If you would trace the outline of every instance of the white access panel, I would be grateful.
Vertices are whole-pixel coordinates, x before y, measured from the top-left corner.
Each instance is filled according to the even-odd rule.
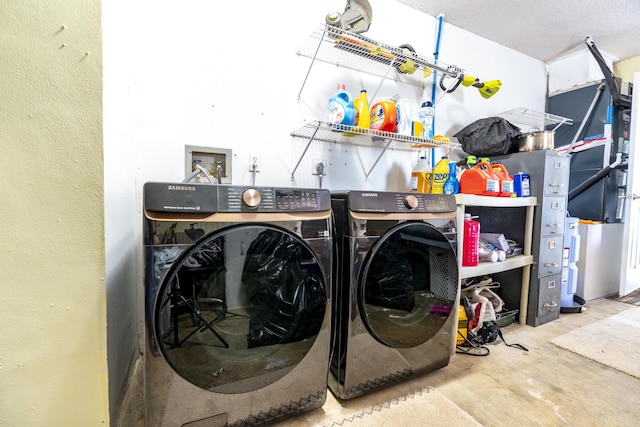
[[[578,271],[577,294],[587,301],[613,294],[617,294],[619,290],[621,258],[622,256],[622,247],[621,243],[623,236],[624,224],[620,223],[612,224],[580,224],[578,228],[580,239],[580,255],[577,263]]]

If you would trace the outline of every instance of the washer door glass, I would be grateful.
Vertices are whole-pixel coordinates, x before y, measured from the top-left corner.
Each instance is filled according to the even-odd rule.
[[[154,320],[155,337],[165,358],[175,371],[187,380],[201,388],[223,393],[241,393],[256,390],[276,381],[284,376],[302,360],[311,348],[323,323],[327,307],[327,289],[320,261],[301,238],[287,230],[268,225],[254,224],[234,226],[218,230],[202,238],[175,261],[167,273],[157,295]]]
[[[457,261],[454,249],[448,239],[436,228],[426,223],[411,222],[401,224],[390,230],[373,245],[366,258],[358,283],[358,303],[363,320],[370,334],[383,344],[396,348],[408,348],[420,345],[431,339],[441,328],[453,313],[458,283]]]

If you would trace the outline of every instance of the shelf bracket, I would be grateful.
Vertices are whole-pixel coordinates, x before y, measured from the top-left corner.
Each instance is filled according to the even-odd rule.
[[[305,86],[312,68],[321,46],[325,36],[326,32],[326,27],[324,27],[324,29],[320,38],[319,37],[318,45],[311,60],[308,70],[306,74],[298,95],[298,100],[299,102],[301,98],[301,94]]]
[[[294,175],[306,153],[311,144],[314,140],[319,128],[315,127],[313,132],[311,136],[310,136],[306,146],[299,158],[291,174],[290,180],[293,181],[294,179]]]
[[[385,141],[386,143],[382,150],[368,171],[365,170],[364,163],[361,157],[357,146],[355,146],[357,155],[361,165],[362,169],[365,174],[365,178],[368,179],[370,175],[375,168],[386,151],[392,142],[394,140],[390,139],[386,139]]]

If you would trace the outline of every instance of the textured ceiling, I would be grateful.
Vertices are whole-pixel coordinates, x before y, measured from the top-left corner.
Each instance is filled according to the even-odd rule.
[[[444,14],[445,31],[448,23],[542,61],[549,62],[563,56],[586,48],[584,41],[586,37],[590,37],[601,52],[611,56],[614,62],[640,55],[640,1],[634,0],[618,1],[584,0],[398,0],[397,1],[435,17],[440,14]],[[375,9],[372,17],[375,22]]]

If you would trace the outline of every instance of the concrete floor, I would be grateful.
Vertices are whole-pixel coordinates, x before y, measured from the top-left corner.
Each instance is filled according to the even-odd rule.
[[[504,337],[509,344],[519,343],[528,348],[529,353],[498,342],[488,345],[491,353],[488,357],[475,357],[457,354],[453,355],[449,365],[435,372],[388,387],[348,401],[337,401],[330,392],[323,407],[277,423],[276,426],[312,426],[359,412],[368,407],[432,386],[485,426],[610,426],[627,426],[638,425],[640,418],[640,379],[631,376],[555,346],[548,340],[571,330],[636,306],[603,298],[588,302],[587,313],[561,314],[560,319],[535,328],[513,324],[503,329]],[[121,411],[118,427],[144,427],[142,371],[140,362]]]

